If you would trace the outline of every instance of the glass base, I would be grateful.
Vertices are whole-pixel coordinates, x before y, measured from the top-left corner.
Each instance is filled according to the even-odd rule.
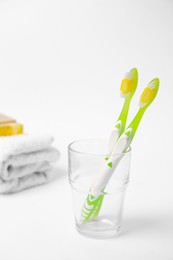
[[[92,219],[92,220],[86,223],[78,224],[76,224],[76,228],[79,233],[84,236],[97,239],[104,239],[113,237],[118,235],[120,231],[120,225],[115,225],[115,223],[107,219],[101,218],[95,218],[97,219]]]

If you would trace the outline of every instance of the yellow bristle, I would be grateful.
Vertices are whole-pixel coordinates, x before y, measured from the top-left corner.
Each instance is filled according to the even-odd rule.
[[[134,81],[126,78],[125,77],[122,81],[120,88],[121,93],[124,95],[126,95],[133,91],[133,86],[134,86],[133,82]]]
[[[144,104],[148,103],[153,100],[156,94],[156,90],[157,89],[153,88],[146,87],[143,92],[140,98],[140,103]]]

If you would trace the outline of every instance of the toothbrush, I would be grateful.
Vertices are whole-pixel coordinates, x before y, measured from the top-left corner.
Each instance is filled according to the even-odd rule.
[[[118,164],[123,156],[122,152],[125,152],[130,145],[135,135],[136,131],[143,116],[146,110],[155,98],[157,94],[159,86],[159,80],[160,79],[156,78],[151,81],[141,94],[139,105],[140,107],[136,115],[130,124],[125,131],[120,137],[117,142],[114,148],[112,153],[113,157],[108,157],[107,163],[102,167],[101,172],[99,176],[94,183],[90,190],[90,193],[87,198],[83,207],[81,217],[82,222],[86,222],[93,218],[97,217],[101,208],[105,192],[104,190],[112,175]]]
[[[138,82],[138,72],[136,68],[132,68],[129,72],[126,73],[124,78],[121,83],[120,88],[121,96],[125,98],[123,106],[117,121],[115,125],[115,129],[111,132],[108,143],[107,152],[108,156],[104,159],[106,160],[110,159],[109,158],[110,153],[111,154],[118,139],[122,133],[123,133],[126,126],[126,123],[131,100],[136,90]],[[85,215],[87,214],[86,212],[89,206],[90,209],[94,208],[93,209],[94,217],[96,217],[101,207],[104,196],[102,195],[98,197],[98,198],[89,194],[86,202],[87,206],[87,209],[84,204],[82,213]],[[102,163],[105,164],[105,162]]]
[[[115,129],[112,132],[109,138],[107,152],[108,156],[112,152],[117,141],[120,136],[124,131],[125,130],[128,113],[131,101],[132,98],[136,90],[138,81],[138,72],[136,68],[134,68],[129,71],[129,72],[126,73],[124,78],[121,83],[120,90],[122,97],[124,97],[125,98],[123,107],[117,121],[115,125]]]
[[[114,149],[112,153],[112,155],[116,154],[118,155],[113,157],[110,156],[107,161],[107,165],[104,165],[103,169],[102,170],[102,174],[100,174],[98,179],[97,179],[95,184],[91,189],[91,194],[95,195],[96,196],[103,190],[111,177],[112,174],[121,159],[123,155],[122,153],[124,153],[130,145],[135,135],[136,131],[143,116],[145,111],[152,102],[157,94],[159,86],[159,80],[160,79],[156,78],[152,80],[144,90],[141,95],[139,105],[140,107],[136,115],[130,124],[126,129],[117,142]],[[110,169],[112,169],[111,173]]]

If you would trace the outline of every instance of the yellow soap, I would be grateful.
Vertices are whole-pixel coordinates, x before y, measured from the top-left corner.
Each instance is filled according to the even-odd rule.
[[[5,136],[21,134],[23,133],[23,125],[17,122],[16,121],[16,120],[6,115],[0,113],[0,136]]]
[[[23,125],[19,123],[15,123],[15,122],[13,123],[8,123],[0,124],[0,136],[6,136],[13,135],[22,134],[23,132]]]

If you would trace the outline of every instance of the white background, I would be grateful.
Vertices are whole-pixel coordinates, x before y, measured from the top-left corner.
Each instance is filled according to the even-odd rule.
[[[25,132],[29,133],[40,132],[50,132],[55,138],[55,145],[61,152],[61,159],[57,165],[58,179],[47,185],[12,195],[0,196],[0,205],[1,209],[0,218],[0,260],[17,260],[94,259],[165,260],[173,260],[173,172],[172,168],[173,122],[172,116],[173,106],[173,0],[167,0],[128,0],[115,1],[53,0],[48,1],[42,0],[0,0],[0,111],[16,118],[25,125]],[[107,240],[93,240],[80,236],[74,228],[74,224],[70,189],[67,179],[67,145],[71,142],[78,139],[96,137],[107,137],[114,125],[124,100],[119,97],[119,86],[124,73],[133,67],[137,67],[139,71],[139,86],[132,103],[129,116],[129,121],[136,112],[140,92],[152,78],[159,77],[161,83],[158,97],[148,110],[140,126],[132,145],[133,149],[131,171],[131,178],[127,193],[126,199],[122,232],[119,237]]]

